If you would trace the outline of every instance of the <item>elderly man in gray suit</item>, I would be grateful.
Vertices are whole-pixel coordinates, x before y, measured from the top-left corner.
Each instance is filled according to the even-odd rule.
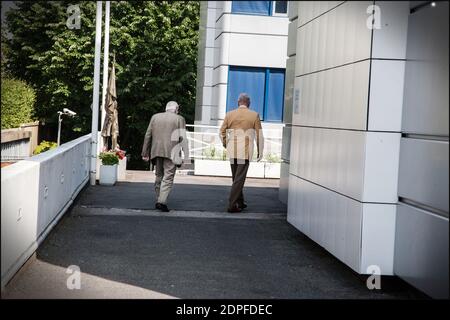
[[[159,113],[153,115],[151,119],[145,135],[141,156],[144,161],[151,161],[153,166],[155,166],[155,176],[156,208],[164,212],[169,212],[167,205],[167,199],[171,191],[176,170],[183,162],[181,154],[182,149],[185,155],[184,160],[189,159],[189,154],[186,134],[185,119],[180,115],[178,115],[179,109],[179,105],[174,101],[169,101],[166,106],[166,111]]]

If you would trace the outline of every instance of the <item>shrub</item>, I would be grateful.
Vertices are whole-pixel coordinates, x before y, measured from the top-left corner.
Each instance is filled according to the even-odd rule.
[[[119,163],[119,156],[114,152],[101,152],[99,156],[102,162],[102,165],[114,165]]]
[[[227,158],[226,149],[224,149],[221,151],[217,149],[216,148],[213,144],[212,146],[204,150],[203,153],[202,152],[204,158],[210,160],[226,160]]]
[[[55,142],[51,142],[43,140],[38,146],[37,146],[33,153],[35,155],[42,153],[49,150],[57,147],[57,143]]]
[[[268,153],[265,157],[266,161],[270,163],[280,163],[281,161],[281,160],[280,156],[276,154]]]
[[[34,105],[36,97],[35,92],[32,88],[23,81],[9,78],[1,78],[1,129],[18,128],[21,124],[33,121],[33,115]]]

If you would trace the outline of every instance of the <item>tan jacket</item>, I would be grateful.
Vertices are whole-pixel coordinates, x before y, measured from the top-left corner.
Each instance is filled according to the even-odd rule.
[[[181,148],[187,158],[189,153],[186,135],[185,119],[181,116],[171,112],[164,112],[153,115],[151,119],[145,135],[141,156],[153,159],[157,157],[169,158],[177,165],[182,163],[181,154]]]
[[[228,157],[231,159],[247,159],[251,161],[253,157],[254,141],[256,140],[258,156],[263,154],[264,140],[261,124],[258,113],[249,109],[243,104],[236,109],[231,111],[226,114],[224,121],[220,129],[220,138],[225,148],[226,146]]]

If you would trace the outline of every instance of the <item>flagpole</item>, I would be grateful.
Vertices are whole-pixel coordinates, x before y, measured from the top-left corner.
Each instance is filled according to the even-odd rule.
[[[106,95],[107,91],[109,69],[108,71],[109,61],[109,41],[110,19],[110,1],[105,1],[105,17],[104,46],[103,69],[102,95],[101,114],[101,125],[100,130],[102,130],[104,125],[106,115],[105,108]],[[99,151],[103,149],[103,139],[100,139],[99,144]]]
[[[92,120],[91,143],[91,151],[90,174],[90,184],[95,186],[96,182],[97,151],[98,133],[98,123],[99,101],[100,70],[101,43],[102,19],[102,1],[96,1],[96,28],[95,47],[94,70],[93,96],[92,111]]]

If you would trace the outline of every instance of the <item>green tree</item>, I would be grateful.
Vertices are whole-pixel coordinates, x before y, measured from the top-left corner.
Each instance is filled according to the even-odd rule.
[[[195,91],[199,16],[199,2],[139,1],[111,1],[110,47],[110,60],[115,52],[116,64],[116,79],[119,109],[120,144],[134,160],[138,160],[144,134],[150,118],[154,113],[163,111],[167,101],[176,100],[182,107],[181,114],[185,116],[188,123],[194,120]],[[17,8],[9,10],[6,21],[8,29],[12,36],[7,42],[8,50],[8,71],[14,76],[31,84],[36,91],[36,116],[42,121],[51,126],[57,126],[57,111],[67,107],[77,112],[77,117],[65,119],[63,123],[62,141],[90,132],[95,32],[95,2],[86,1],[75,3],[69,1],[23,2],[16,2]],[[81,11],[81,29],[70,29],[65,25],[69,15],[66,10],[70,4],[78,4]]]
[[[7,42],[6,31],[2,23],[1,30],[1,54],[0,52],[1,58],[1,77],[7,77],[8,75],[6,71],[7,62],[7,58],[9,55],[9,49],[7,45]]]

